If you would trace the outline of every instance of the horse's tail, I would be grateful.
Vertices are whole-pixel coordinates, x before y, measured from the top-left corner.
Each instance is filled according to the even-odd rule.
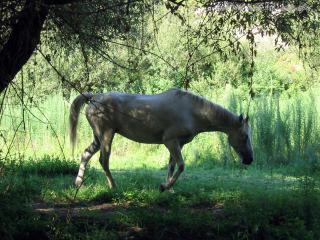
[[[70,140],[72,148],[72,152],[73,154],[74,147],[76,140],[78,119],[79,117],[79,113],[81,109],[84,105],[86,103],[93,97],[93,94],[91,93],[83,93],[76,97],[72,103],[70,109],[69,121],[70,131]]]

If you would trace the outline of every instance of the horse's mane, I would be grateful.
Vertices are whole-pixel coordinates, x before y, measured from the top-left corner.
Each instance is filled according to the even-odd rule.
[[[176,91],[176,95],[179,96],[187,96],[189,97],[194,101],[201,104],[202,105],[204,106],[202,107],[213,107],[209,105],[212,105],[213,103],[200,96],[194,94],[190,92],[179,89],[171,89]]]
[[[215,112],[216,116],[227,121],[234,121],[237,116],[233,113],[225,108],[202,97],[194,94],[190,92],[176,88],[174,89],[170,89],[172,90],[176,90],[176,95],[181,97],[186,96],[193,100],[195,103],[201,105],[199,106],[208,110],[208,111],[212,111]]]

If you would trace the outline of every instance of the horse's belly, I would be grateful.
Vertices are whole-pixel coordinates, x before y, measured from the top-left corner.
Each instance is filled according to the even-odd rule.
[[[122,131],[124,130],[120,131],[118,129],[117,133],[131,140],[142,143],[157,144],[163,143],[162,142],[162,138],[163,132],[156,133],[152,132],[143,132],[145,131],[136,132],[132,130]]]
[[[158,114],[151,111],[147,110],[136,109],[135,111],[126,111],[129,113],[123,116],[118,116],[116,123],[116,132],[125,137],[131,140],[142,143],[151,143],[157,144],[162,143],[163,134],[168,125],[169,125],[167,119],[161,119]]]

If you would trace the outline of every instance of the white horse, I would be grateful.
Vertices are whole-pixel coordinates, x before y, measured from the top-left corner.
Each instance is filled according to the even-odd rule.
[[[90,158],[100,149],[100,162],[106,174],[110,188],[115,187],[115,183],[109,169],[109,159],[113,137],[117,133],[134,141],[142,143],[159,144],[164,144],[170,153],[169,168],[166,182],[160,185],[160,190],[163,191],[170,188],[177,180],[185,166],[182,156],[181,151],[184,144],[188,143],[198,134],[202,132],[220,131],[226,133],[230,144],[238,154],[244,164],[250,164],[253,160],[253,154],[251,136],[251,129],[248,121],[248,117],[238,116],[220,106],[191,93],[177,89],[171,89],[162,93],[153,95],[147,95],[120,93],[95,94],[89,93],[80,94],[73,102],[70,111],[70,133],[72,148],[76,140],[76,131],[79,114],[81,107],[87,102],[86,117],[92,128],[94,137],[93,141],[89,147],[87,147],[81,157],[81,162],[78,174],[75,182],[77,186],[82,184],[85,168]],[[174,172],[176,164],[179,168]]]

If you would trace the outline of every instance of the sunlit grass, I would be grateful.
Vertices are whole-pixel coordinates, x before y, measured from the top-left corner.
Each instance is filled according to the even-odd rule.
[[[13,162],[7,166],[7,171],[17,175],[17,178],[26,177],[35,181],[40,181],[41,188],[43,189],[41,195],[44,201],[51,201],[56,202],[62,201],[66,202],[72,199],[75,201],[82,200],[89,200],[102,191],[114,191],[109,189],[104,172],[101,167],[94,164],[89,166],[86,172],[84,184],[75,196],[76,189],[74,183],[78,168],[78,164],[73,161],[67,161],[56,158],[51,158],[47,157],[46,159],[29,160],[18,162]],[[205,190],[220,189],[221,191],[251,189],[255,191],[260,189],[264,191],[278,191],[299,189],[303,178],[299,175],[288,175],[284,169],[274,169],[260,170],[256,168],[224,167],[219,167],[208,169],[187,167],[174,187],[175,191],[185,191],[196,192],[200,189]],[[165,180],[167,169],[151,169],[144,167],[137,167],[132,169],[120,168],[112,168],[111,171],[114,177],[118,187],[116,191],[130,191],[136,189],[149,191],[158,191],[159,184]]]

